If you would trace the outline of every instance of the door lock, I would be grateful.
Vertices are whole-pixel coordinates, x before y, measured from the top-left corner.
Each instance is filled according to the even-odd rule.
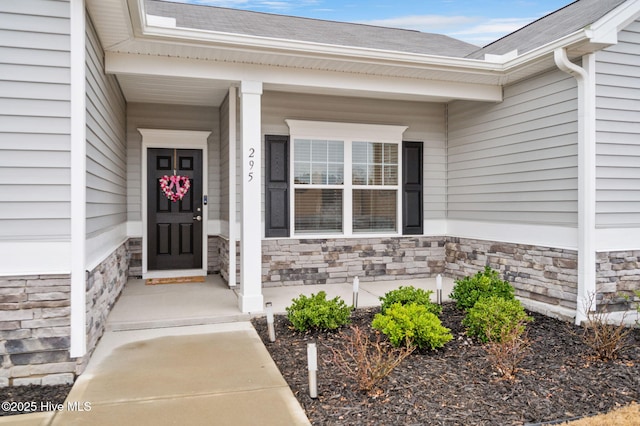
[[[202,220],[202,216],[200,215],[196,215],[198,216],[194,216],[193,219],[194,220],[200,221]]]

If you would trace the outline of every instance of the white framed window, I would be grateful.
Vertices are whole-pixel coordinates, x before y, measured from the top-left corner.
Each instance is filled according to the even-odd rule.
[[[290,214],[293,236],[305,236],[371,234],[398,234],[402,228],[401,217],[401,141],[405,126],[320,122],[297,120],[285,120],[290,127],[291,149],[291,190]]]

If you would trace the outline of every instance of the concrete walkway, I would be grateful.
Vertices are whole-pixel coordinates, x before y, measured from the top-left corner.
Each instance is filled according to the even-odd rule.
[[[85,372],[77,379],[62,410],[0,418],[0,425],[130,425],[308,425],[309,421],[248,319],[261,313],[243,314],[238,311],[235,291],[225,286],[220,277],[212,276],[205,283],[147,286],[140,280],[130,280],[108,319],[107,330],[101,339]],[[283,312],[295,297],[324,290],[330,298],[340,296],[350,305],[352,301],[352,284],[278,287],[263,289],[265,302],[272,302],[275,312]],[[435,278],[406,281],[361,282],[358,306],[378,306],[379,297],[401,285],[409,285],[435,291]],[[454,281],[444,278],[443,283],[443,297],[450,293]]]

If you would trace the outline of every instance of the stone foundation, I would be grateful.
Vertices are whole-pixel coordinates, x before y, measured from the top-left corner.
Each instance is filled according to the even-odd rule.
[[[77,374],[81,374],[85,369],[90,357],[105,329],[106,319],[127,281],[130,259],[128,249],[131,245],[127,242],[123,244],[98,266],[88,273],[86,288],[87,324],[87,353],[83,358],[78,359]]]
[[[16,385],[73,383],[76,364],[69,356],[70,338],[70,275],[38,275],[34,276],[0,277],[0,352],[3,358],[0,373],[0,386]]]
[[[457,278],[475,274],[487,265],[499,271],[502,277],[512,283],[516,290],[516,295],[526,299],[576,310],[577,286],[577,252],[572,250],[508,243],[503,243],[457,238],[448,238],[446,246],[446,271],[449,276]]]
[[[229,240],[223,237],[219,237],[219,255],[220,273],[223,279],[227,282],[229,281]],[[240,284],[240,246],[239,242],[236,242],[236,283]]]
[[[619,311],[633,309],[637,308],[640,302],[640,298],[634,293],[640,290],[640,251],[623,251],[621,252],[607,252],[597,253],[596,258],[596,283],[598,304],[605,303],[608,311]]]
[[[104,261],[86,276],[87,354],[76,360],[70,357],[70,296],[71,284],[69,275],[49,275],[5,277],[0,278],[0,350],[3,358],[0,370],[0,386],[39,384],[47,385],[73,383],[76,375],[83,371],[104,330],[107,317],[128,278],[129,261],[128,242],[119,247]]]
[[[222,246],[224,243],[224,239],[218,236],[208,236],[208,253],[207,270],[208,274],[213,274],[220,273],[221,269],[221,256],[223,251]],[[226,244],[224,250],[225,256],[229,257],[226,250]]]
[[[488,265],[500,272],[503,277],[514,285],[518,296],[536,302],[541,302],[567,310],[575,310],[577,289],[577,251],[546,247],[446,237],[390,237],[386,238],[340,238],[323,240],[303,239],[270,239],[262,241],[262,278],[264,287],[313,284],[326,284],[350,282],[357,275],[362,281],[393,280],[432,277],[438,274],[454,278],[459,278],[474,274]],[[222,278],[227,279],[227,257],[228,243],[225,239],[220,249]]]
[[[128,276],[132,278],[142,278],[142,238],[130,238],[127,242],[127,250],[129,254],[129,265]]]
[[[324,240],[300,239],[263,240],[262,246],[263,286],[299,285],[306,284],[325,284],[351,282],[356,275],[363,281],[386,280],[395,280],[435,276],[436,274],[445,272],[445,264],[444,239],[437,237],[387,237],[383,238],[343,238]]]

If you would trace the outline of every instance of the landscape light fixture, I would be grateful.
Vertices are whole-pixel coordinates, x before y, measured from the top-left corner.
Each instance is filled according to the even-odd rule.
[[[359,281],[359,280],[358,276],[356,276],[353,281],[353,299],[352,304],[353,308],[357,308],[358,304]]]
[[[273,311],[272,304],[271,302],[267,302],[265,306],[266,315],[268,328],[269,338],[270,342],[275,342],[276,338],[275,334],[274,319],[274,315]]]
[[[317,398],[317,347],[315,343],[308,343],[307,348],[307,354],[309,377],[309,393],[310,397],[314,399]]]

